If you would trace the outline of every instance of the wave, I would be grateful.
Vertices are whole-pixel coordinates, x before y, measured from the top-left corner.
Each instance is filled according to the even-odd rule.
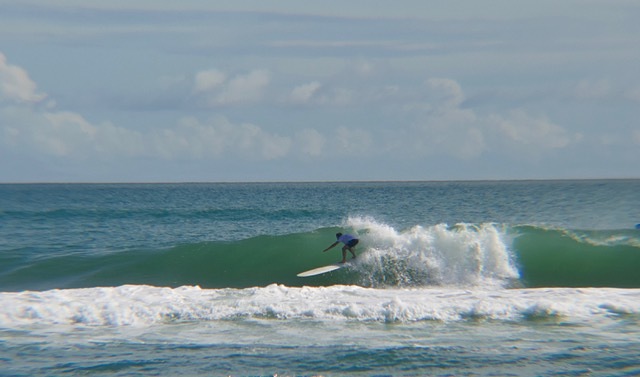
[[[400,230],[368,218],[350,218],[340,227],[323,228],[310,232],[272,236],[260,236],[237,241],[225,241],[190,243],[162,249],[134,249],[116,253],[72,254],[49,256],[26,261],[18,252],[0,255],[0,291],[43,290],[54,288],[85,288],[106,286],[141,285],[176,287],[183,286],[199,286],[205,288],[243,288],[279,284],[291,287],[345,285],[372,287],[605,287],[640,288],[640,276],[636,270],[640,263],[640,232],[635,230],[581,231],[531,226],[511,226],[496,224],[469,224],[418,226]],[[337,262],[341,259],[339,246],[325,253],[320,252],[335,240],[335,232],[344,230],[355,233],[361,238],[357,259],[347,267],[331,273],[309,278],[300,278],[295,275],[302,271]]]
[[[521,321],[558,320],[573,322],[609,321],[614,318],[626,318],[640,314],[640,290],[601,288],[573,289],[569,288],[492,290],[476,290],[441,288],[397,289],[381,289],[336,285],[329,287],[290,287],[275,285],[242,289],[204,289],[192,286],[173,288],[128,285],[119,287],[58,290],[38,292],[0,293],[0,328],[18,328],[28,326],[66,325],[81,326],[142,326],[188,322],[263,320],[294,320],[408,323],[427,321],[465,321],[490,320],[516,322]]]
[[[636,288],[640,287],[640,275],[637,270],[640,265],[640,233],[636,230],[617,230],[583,231],[526,226],[515,228],[518,235],[513,241],[512,248],[516,251],[522,283],[529,287],[605,287]]]

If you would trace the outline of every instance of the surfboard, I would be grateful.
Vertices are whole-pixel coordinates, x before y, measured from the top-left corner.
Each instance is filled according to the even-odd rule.
[[[298,277],[308,277],[317,275],[325,273],[339,269],[345,266],[347,264],[331,264],[333,265],[329,265],[320,267],[297,274]]]

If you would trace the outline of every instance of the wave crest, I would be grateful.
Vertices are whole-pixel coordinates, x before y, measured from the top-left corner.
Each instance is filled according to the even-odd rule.
[[[493,224],[458,224],[451,226],[440,224],[426,227],[416,226],[404,231],[398,231],[387,225],[365,218],[353,218],[348,220],[347,224],[362,233],[368,247],[354,268],[361,273],[362,284],[369,286],[389,285],[394,286],[425,286],[429,285],[450,286],[504,286],[519,278],[519,273],[504,230]]]

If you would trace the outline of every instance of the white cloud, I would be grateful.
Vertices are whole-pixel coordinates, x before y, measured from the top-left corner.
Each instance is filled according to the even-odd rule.
[[[299,105],[303,104],[308,105],[330,106],[342,107],[352,105],[356,103],[367,103],[376,100],[382,100],[388,98],[391,90],[389,87],[368,89],[366,84],[358,83],[350,83],[351,86],[343,84],[350,84],[340,80],[340,85],[324,84],[315,80],[308,83],[302,84],[295,87],[285,96],[285,102],[295,105]],[[335,83],[340,78],[332,77]],[[353,72],[350,72],[348,76],[353,77]]]
[[[219,103],[228,104],[248,102],[252,102],[261,99],[265,88],[270,83],[270,75],[268,71],[264,70],[254,70],[245,75],[238,75],[229,81],[225,89],[217,98]]]
[[[471,166],[480,158],[522,157],[535,162],[546,157],[549,151],[566,148],[579,141],[580,134],[569,131],[544,115],[532,115],[525,107],[512,110],[485,110],[492,107],[473,107],[459,82],[450,78],[438,77],[419,82],[393,81],[393,77],[385,77],[383,82],[373,75],[365,80],[351,69],[348,74],[336,71],[285,89],[277,96],[283,103],[316,105],[322,109],[307,108],[311,115],[300,130],[279,125],[280,134],[269,129],[270,124],[234,123],[222,115],[209,119],[176,115],[177,121],[143,131],[117,126],[109,122],[95,123],[79,113],[55,110],[52,106],[31,106],[48,97],[39,91],[24,69],[6,64],[5,55],[0,55],[0,80],[3,85],[0,97],[0,146],[12,152],[89,161],[96,157],[106,160],[122,161],[129,157],[155,161],[159,166],[167,161],[227,161],[239,166],[248,161],[276,161],[288,158],[300,158],[308,163],[325,155],[350,156],[375,164],[374,158],[382,155],[415,161],[434,156],[463,161]],[[164,77],[168,87],[180,86],[182,92],[189,92],[204,105],[214,107],[251,103],[264,99],[272,79],[269,70],[257,69],[233,76],[217,69],[209,69],[185,76]],[[587,98],[610,95],[611,88],[607,80],[583,82],[568,88],[575,89],[574,94]],[[631,142],[640,145],[640,132],[625,130],[607,138],[610,147]],[[371,75],[376,72],[363,62],[362,73]],[[282,108],[274,105],[273,114],[278,111]],[[246,119],[251,119],[251,113],[247,112]]]
[[[0,101],[5,100],[22,103],[36,103],[44,100],[47,96],[46,94],[37,92],[37,86],[31,79],[26,71],[20,67],[8,64],[5,55],[0,52]]]
[[[301,104],[309,103],[312,98],[322,86],[317,80],[312,82],[295,87],[291,92],[289,98],[292,103]]]
[[[40,101],[47,96],[36,91],[36,85],[29,77],[26,71],[20,67],[7,65],[4,55],[0,55],[0,76],[3,98],[16,103],[0,107],[0,145],[17,153],[34,154],[67,158],[92,158],[98,156],[114,159],[126,157],[144,157],[168,159],[201,159],[227,157],[269,160],[281,158],[289,153],[292,142],[291,138],[267,132],[258,126],[248,123],[234,124],[220,116],[209,122],[201,122],[194,118],[185,118],[175,126],[143,132],[116,126],[110,123],[94,124],[78,113],[67,111],[57,111],[49,107],[33,107],[30,103]],[[212,93],[222,102],[247,101],[257,99],[269,81],[269,75],[267,71],[256,70],[227,81],[223,73],[216,70],[198,72],[195,81],[195,90],[199,92]]]
[[[433,78],[428,80],[426,84],[430,91],[430,94],[435,97],[435,101],[439,107],[457,108],[464,101],[465,97],[461,86],[454,80],[443,78]]]
[[[95,138],[97,133],[97,128],[91,124],[78,114],[70,112],[44,112],[42,115],[46,122],[44,127],[40,127],[32,136],[42,144],[47,144],[51,146],[54,154],[63,156],[71,154],[76,149],[81,148],[92,142]]]
[[[155,155],[168,159],[197,159],[220,158],[227,156],[231,156],[243,158],[272,160],[286,156],[290,150],[292,142],[290,138],[267,132],[255,125],[247,123],[241,124],[234,124],[223,117],[217,117],[207,122],[202,122],[195,118],[183,118],[175,128],[167,128],[153,132],[149,138],[152,144],[149,149]]]
[[[581,139],[582,135],[578,133],[572,133],[544,116],[532,116],[523,109],[510,110],[505,113],[496,113],[482,114],[476,110],[464,107],[465,93],[456,81],[444,78],[427,79],[426,86],[427,90],[425,102],[405,107],[405,111],[416,114],[417,118],[414,128],[407,130],[404,135],[406,143],[395,143],[395,148],[405,153],[412,151],[417,155],[447,155],[463,160],[471,160],[486,153],[507,152],[535,160],[545,156],[548,150],[565,148]]]
[[[426,81],[426,102],[414,104],[405,107],[405,111],[417,114],[416,124],[409,132],[404,143],[396,144],[396,148],[401,148],[406,153],[408,149],[418,155],[441,155],[450,156],[460,159],[467,160],[477,157],[486,150],[484,124],[483,119],[470,109],[460,107],[465,97],[462,88],[456,81],[444,78],[433,78]]]
[[[493,124],[497,129],[507,140],[512,146],[528,146],[538,148],[542,148],[553,149],[566,147],[573,139],[565,129],[553,123],[544,117],[540,117],[536,118],[529,115],[523,110],[514,110],[505,116],[499,115],[493,115],[490,119]]]
[[[216,69],[202,71],[197,73],[195,77],[195,91],[200,92],[205,92],[214,90],[220,87],[224,83],[226,79],[226,75],[222,72]]]
[[[214,69],[197,72],[195,76],[193,92],[202,98],[206,106],[213,107],[257,102],[263,98],[264,91],[271,81],[271,75],[269,71],[261,69],[253,70],[246,74],[237,75],[229,79],[226,74],[221,71]]]
[[[297,104],[305,103],[326,106],[333,106],[342,107],[354,104],[359,97],[357,91],[348,88],[340,87],[327,87],[320,85],[317,86],[313,83],[301,86],[294,88],[294,89],[289,97],[291,103]],[[310,96],[307,98],[303,97],[306,95]]]
[[[80,157],[87,158],[98,156],[116,157],[141,155],[144,145],[144,137],[138,132],[115,126],[109,123],[92,124],[79,114],[73,112],[61,111],[35,110],[27,106],[19,107],[4,107],[0,112],[0,131],[5,135],[0,142],[0,146],[23,153],[70,158]]]
[[[176,126],[152,130],[146,133],[115,126],[110,123],[92,124],[80,115],[72,112],[37,112],[26,109],[4,109],[0,114],[0,132],[3,136],[0,145],[16,151],[59,157],[78,158],[89,158],[100,156],[112,159],[119,159],[125,157],[148,157],[168,160],[232,158],[273,160],[286,156],[291,150],[292,138],[270,133],[253,124],[234,124],[221,116],[209,122],[202,122],[194,118],[184,118]]]
[[[275,160],[291,156],[295,144],[295,154],[310,157],[321,156],[329,140],[314,128],[308,128],[282,135],[277,134],[251,123],[234,124],[222,115],[205,122],[193,117],[184,117],[175,125],[143,132],[115,126],[110,123],[93,124],[80,114],[17,104],[0,112],[0,128],[4,137],[1,143],[16,150],[24,148],[46,155],[67,157],[74,156],[92,157],[99,156],[115,159],[123,157],[139,157],[182,160],[223,159]],[[414,158],[427,155],[442,155],[470,161],[494,147],[526,148],[543,155],[544,149],[565,147],[573,140],[567,131],[544,117],[532,117],[523,110],[515,110],[505,114],[480,115],[471,109],[464,108],[465,94],[458,82],[447,78],[432,78],[427,80],[418,96],[427,99],[417,106],[400,107],[417,118],[413,123],[402,122],[393,125],[393,131],[382,139],[375,128],[366,130],[353,125],[339,127],[333,131],[331,140],[335,142],[339,154],[369,156],[375,151],[383,150]],[[193,93],[217,106],[259,100],[270,81],[270,73],[265,70],[256,70],[230,78],[222,71],[212,69],[198,72],[194,78]],[[326,88],[316,80],[296,87],[288,94],[291,103],[312,103],[328,106],[345,106],[363,98],[394,106],[384,99],[398,98],[401,87],[395,86],[376,91],[378,97],[365,94],[372,91],[366,88],[355,90],[345,87]],[[12,67],[13,77],[21,77],[29,90],[25,98],[44,98],[37,94],[35,85],[21,67]]]

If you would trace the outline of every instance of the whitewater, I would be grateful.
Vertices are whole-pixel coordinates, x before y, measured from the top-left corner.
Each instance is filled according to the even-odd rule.
[[[224,321],[258,319],[373,322],[386,323],[408,323],[426,321],[440,321],[444,322],[473,320],[522,321],[537,319],[560,319],[574,323],[589,322],[595,319],[606,322],[609,318],[640,313],[640,292],[619,289],[563,288],[509,290],[416,288],[410,289],[374,289],[355,286],[306,287],[296,288],[273,284],[266,287],[206,290],[192,286],[169,288],[145,286],[123,286],[112,288],[95,288],[2,294],[3,307],[0,311],[0,325],[18,327],[59,325],[106,326],[148,326],[171,323],[206,321]]]
[[[524,375],[640,375],[640,277],[640,232],[634,228],[640,208],[639,180],[597,181],[404,182],[108,185],[0,185],[0,376],[67,375],[390,375]],[[345,268],[316,277],[298,278],[296,273],[340,260],[339,249],[322,253],[340,230],[359,236],[358,257]]]

